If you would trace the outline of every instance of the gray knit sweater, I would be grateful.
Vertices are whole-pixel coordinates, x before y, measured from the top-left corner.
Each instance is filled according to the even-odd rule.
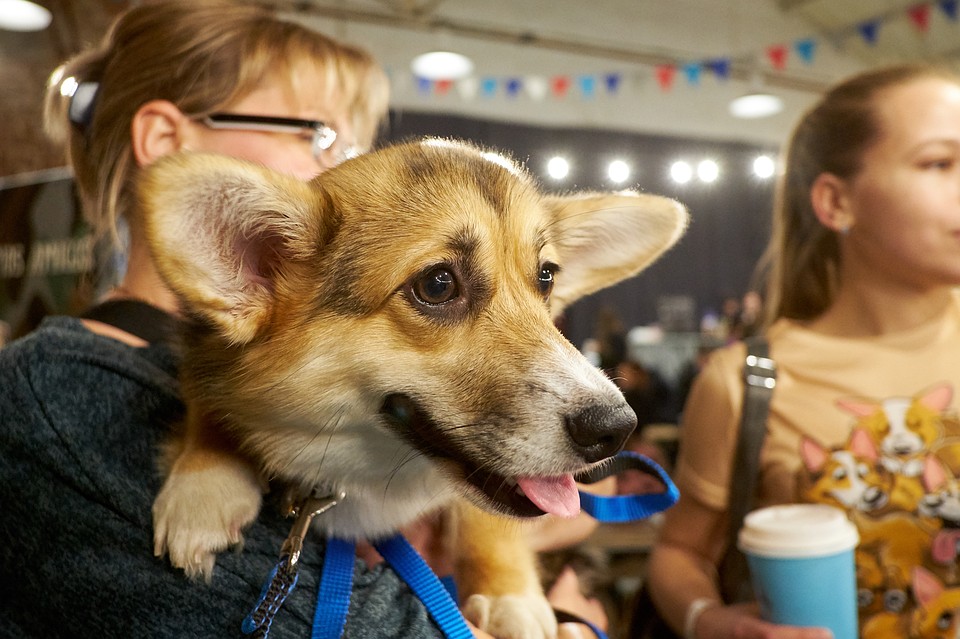
[[[151,504],[161,482],[156,463],[159,444],[168,428],[183,412],[176,379],[176,355],[164,344],[139,349],[87,332],[76,318],[48,318],[36,332],[0,350],[0,636],[53,638],[240,637],[240,623],[256,602],[264,579],[274,564],[289,527],[269,498],[258,521],[246,530],[244,550],[219,556],[211,584],[193,583],[152,553]],[[434,637],[440,635],[420,604],[390,569],[367,570],[358,561],[345,637]],[[322,539],[311,534],[305,549],[299,583],[275,620],[269,635],[274,638],[309,637],[322,561]]]

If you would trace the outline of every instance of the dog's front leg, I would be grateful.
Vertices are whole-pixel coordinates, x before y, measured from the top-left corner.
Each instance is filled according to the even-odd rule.
[[[484,512],[461,500],[455,507],[455,576],[461,600],[461,607],[468,620],[483,630],[501,639],[538,639],[555,637],[557,633],[556,619],[540,585],[535,553],[530,547],[522,522]]]
[[[153,505],[154,535],[154,551],[159,558],[168,552],[172,565],[184,569],[189,577],[211,579],[216,553],[242,541],[241,529],[255,519],[261,506],[263,483],[253,465],[238,453],[231,440],[222,430],[217,422],[194,405],[188,404],[183,439],[176,454],[165,482]]]

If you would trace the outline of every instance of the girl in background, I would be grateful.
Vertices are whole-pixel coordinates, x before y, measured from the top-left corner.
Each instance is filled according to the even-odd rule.
[[[760,462],[758,506],[802,501],[827,503],[846,509],[859,528],[858,581],[862,637],[913,637],[923,623],[946,623],[937,636],[955,636],[955,615],[940,617],[938,597],[957,592],[956,555],[940,561],[932,550],[944,520],[937,511],[941,490],[960,473],[952,438],[957,434],[956,393],[960,379],[960,210],[960,79],[944,70],[907,66],[877,70],[849,79],[832,89],[799,121],[787,149],[768,253],[767,336],[778,371]],[[651,596],[671,628],[689,638],[828,638],[827,630],[777,626],[759,619],[757,604],[724,604],[719,593],[717,567],[726,549],[730,467],[740,419],[744,344],[737,343],[713,354],[694,385],[685,408],[676,477],[682,499],[668,514],[648,570]],[[876,478],[872,494],[888,490],[884,505],[832,483],[844,481],[829,465],[853,457],[852,473]],[[905,537],[882,532],[891,521],[909,531],[914,550],[907,554],[889,543]]]

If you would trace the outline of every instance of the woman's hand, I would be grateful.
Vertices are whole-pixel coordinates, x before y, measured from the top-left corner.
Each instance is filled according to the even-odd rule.
[[[763,620],[759,617],[759,606],[755,603],[726,606],[716,606],[704,610],[697,622],[695,636],[700,639],[832,639],[832,633],[827,629],[777,625]]]

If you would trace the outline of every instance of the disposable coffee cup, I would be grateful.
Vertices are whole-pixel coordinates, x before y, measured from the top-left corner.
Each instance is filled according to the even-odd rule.
[[[792,504],[760,509],[747,515],[738,538],[738,546],[746,555],[755,592],[764,618],[775,623],[797,626],[829,628],[836,639],[858,639],[858,623],[854,550],[859,540],[858,531],[842,510],[826,505]]]

